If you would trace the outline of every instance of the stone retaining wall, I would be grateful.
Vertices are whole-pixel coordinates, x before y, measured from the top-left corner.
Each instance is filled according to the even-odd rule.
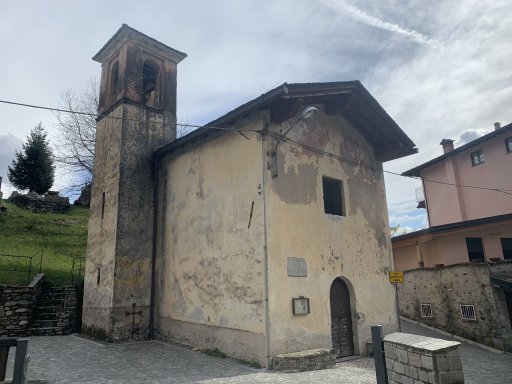
[[[39,195],[35,193],[29,193],[25,195],[20,194],[17,192],[13,192],[9,198],[9,201],[18,206],[32,211],[38,213],[44,213],[48,212],[59,213],[65,213],[69,211],[70,207],[69,198],[59,196],[57,192],[52,192],[45,195]]]
[[[464,379],[458,347],[460,343],[421,336],[401,333],[394,333],[384,337],[384,345],[388,380],[389,384],[455,384],[464,383]]]
[[[36,302],[41,292],[42,280],[43,274],[38,274],[28,286],[0,285],[0,336],[22,336],[26,335],[33,306]]]
[[[404,271],[404,284],[398,284],[398,294],[400,306],[400,314],[406,317],[462,337],[467,338],[500,350],[512,351],[512,331],[511,322],[509,318],[505,294],[501,288],[493,286],[490,279],[491,274],[512,278],[512,261],[503,261],[496,263],[483,263],[477,264],[467,263],[435,268],[426,268]],[[462,318],[461,305],[474,306],[475,319]],[[421,304],[429,304],[431,311],[422,313]]]

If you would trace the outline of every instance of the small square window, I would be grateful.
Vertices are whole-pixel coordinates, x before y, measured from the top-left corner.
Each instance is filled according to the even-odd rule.
[[[432,305],[430,304],[421,304],[421,316],[424,318],[432,318],[433,316],[432,309]]]
[[[481,238],[466,238],[466,242],[468,253],[469,261],[472,262],[481,262],[485,261],[484,258],[484,251],[483,247],[482,240]]]
[[[507,153],[512,153],[512,137],[510,137],[506,139],[505,140],[506,149]]]
[[[471,153],[471,157],[472,165],[475,166],[484,163],[484,156],[482,150],[478,150],[478,151]]]
[[[502,238],[500,239],[503,253],[504,259],[508,260],[512,260],[512,238]]]
[[[476,315],[475,306],[473,305],[469,305],[464,304],[460,305],[462,320],[476,320]]]
[[[345,216],[344,208],[343,181],[326,177],[322,177],[323,188],[324,208],[325,213],[328,214],[340,216]]]

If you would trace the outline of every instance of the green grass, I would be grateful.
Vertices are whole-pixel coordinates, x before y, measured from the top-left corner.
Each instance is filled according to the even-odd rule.
[[[85,257],[87,237],[87,227],[89,212],[87,208],[72,206],[68,214],[36,213],[23,209],[3,200],[2,204],[7,207],[7,212],[0,213],[0,255],[5,254],[25,256],[32,256],[42,249],[42,270],[47,281],[55,285],[62,285],[70,281],[73,257]],[[27,272],[6,272],[1,269],[29,270],[29,259],[0,256],[0,280],[0,284],[27,284]],[[31,278],[39,271],[39,255],[32,259],[33,268]]]

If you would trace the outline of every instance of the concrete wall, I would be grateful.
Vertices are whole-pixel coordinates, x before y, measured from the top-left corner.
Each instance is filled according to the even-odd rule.
[[[159,222],[160,228],[159,255],[156,298],[157,328],[161,336],[206,349],[218,348],[231,355],[246,360],[265,362],[263,303],[264,298],[263,257],[264,244],[262,180],[262,158],[261,137],[254,133],[245,133],[249,140],[238,133],[232,132],[212,137],[199,145],[193,146],[177,156],[170,155],[161,161],[159,206],[164,217]],[[263,129],[263,116],[257,115],[239,123],[237,127],[245,129]]]
[[[398,285],[400,308],[401,314],[407,317],[467,338],[472,339],[498,349],[512,350],[512,330],[506,307],[505,299],[502,291],[492,287],[490,280],[490,273],[501,273],[512,277],[512,262],[503,262],[495,265],[479,264],[465,264],[433,269],[418,269],[406,271],[404,277],[405,283]],[[475,305],[476,320],[462,320],[460,304]],[[421,316],[420,304],[431,304],[433,317],[429,318]]]
[[[85,329],[102,328],[112,340],[123,340],[131,338],[132,328],[132,317],[125,314],[132,311],[132,303],[136,304],[135,310],[144,312],[135,316],[135,337],[142,338],[147,336],[149,321],[149,312],[151,288],[151,261],[153,245],[153,201],[154,181],[152,161],[153,150],[164,143],[166,126],[172,123],[165,119],[164,115],[141,107],[121,103],[109,116],[127,118],[123,120],[105,118],[99,121],[97,129],[94,177],[92,189],[86,265],[84,279],[84,300],[83,325]]]
[[[122,120],[105,118],[98,122],[96,132],[96,143],[94,169],[94,181],[92,185],[86,262],[84,278],[83,327],[89,327],[100,328],[106,330],[110,330],[110,316],[113,300],[115,261],[115,254],[117,235],[118,198],[119,190],[119,171],[121,159]],[[123,106],[121,105],[111,112],[112,117],[123,117]],[[103,213],[102,218],[103,192],[105,195]]]
[[[317,105],[320,111],[310,120],[297,123],[287,135],[292,139],[348,159],[351,163],[315,152],[288,142],[280,143],[277,153],[277,177],[271,178],[271,170],[266,170],[267,188],[269,280],[270,345],[271,355],[294,352],[307,349],[332,347],[329,291],[333,281],[340,276],[347,284],[351,295],[353,333],[356,353],[365,353],[365,343],[371,340],[370,325],[382,324],[387,332],[396,330],[396,320],[394,288],[388,281],[388,271],[392,269],[392,264],[382,164],[375,160],[371,146],[341,115],[325,116],[321,105]],[[345,216],[328,215],[324,211],[322,176],[343,180]],[[287,273],[287,261],[289,257],[306,259],[307,277],[290,277]],[[291,307],[292,298],[302,296],[310,298],[310,315],[294,316]],[[291,119],[271,129],[277,132],[285,132],[295,120]],[[266,153],[271,154],[276,141],[266,137],[265,142]],[[373,164],[373,170],[352,163]],[[266,159],[271,166],[274,160],[270,156]]]
[[[509,174],[512,166],[512,154],[506,152],[505,139],[511,136],[511,132],[509,131],[495,137],[480,145],[471,148],[421,171],[421,177],[425,180],[433,180],[462,185],[484,186],[508,190],[512,190],[512,178],[504,176]],[[499,192],[470,188],[463,188],[434,183],[425,182],[425,193],[427,201],[430,225],[435,226],[455,222],[499,215],[512,212],[512,199],[507,195]],[[483,151],[485,162],[476,166],[472,165],[470,154],[480,149]]]
[[[512,223],[498,223],[466,229],[462,229],[443,233],[433,234],[427,238],[425,236],[397,241],[393,241],[393,255],[396,270],[403,271],[411,269],[418,268],[420,259],[423,261],[425,267],[432,267],[438,264],[452,265],[451,264],[470,262],[466,242],[466,238],[471,237],[481,238],[483,244],[485,260],[497,259],[504,260],[503,251],[500,238],[512,238]]]

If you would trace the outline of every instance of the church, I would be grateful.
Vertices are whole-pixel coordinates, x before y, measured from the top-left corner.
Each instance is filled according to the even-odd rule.
[[[124,24],[93,58],[102,68],[84,288],[83,332],[112,341],[140,340],[152,338],[170,340],[201,349],[217,349],[231,357],[256,362],[270,369],[275,355],[318,349],[333,350],[339,357],[367,353],[371,325],[382,324],[386,333],[397,330],[395,290],[387,278],[393,267],[382,163],[417,152],[414,144],[359,81],[316,83],[284,83],[176,140],[177,66],[187,55],[161,43]]]

